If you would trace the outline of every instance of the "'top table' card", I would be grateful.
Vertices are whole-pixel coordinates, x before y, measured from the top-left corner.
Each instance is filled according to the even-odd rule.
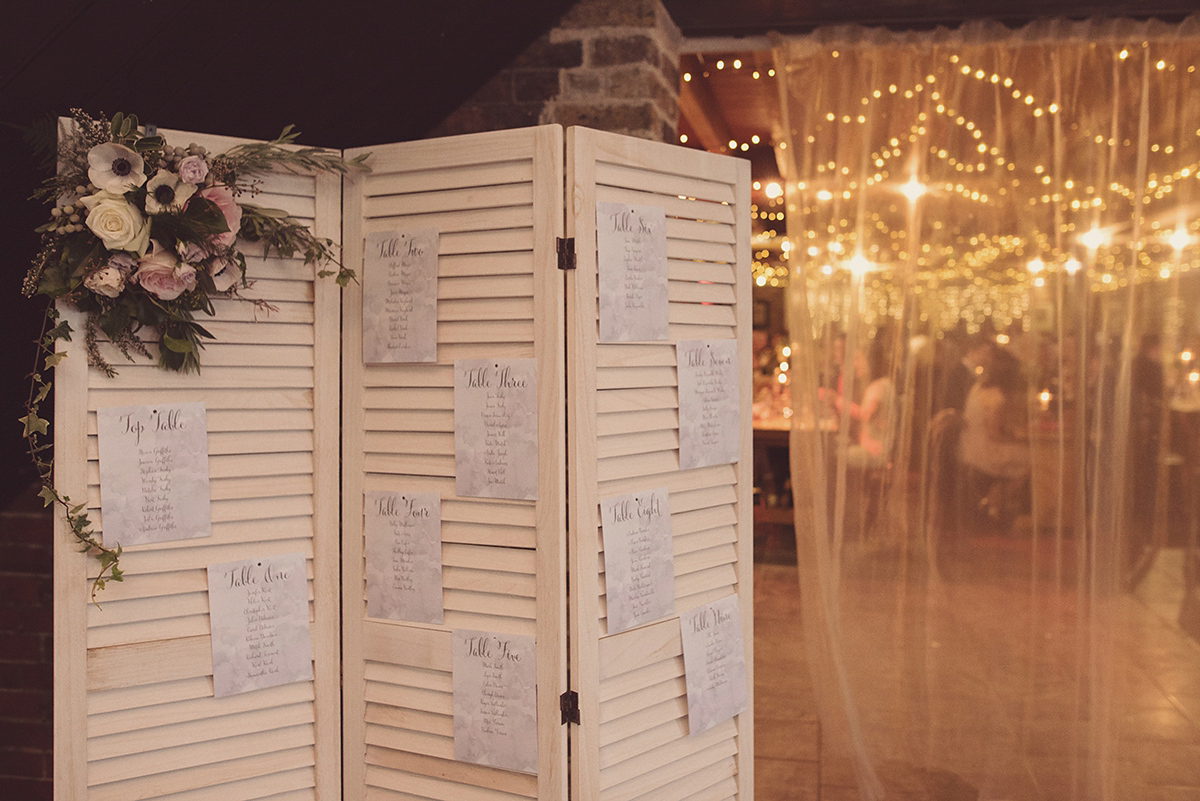
[[[211,522],[206,415],[204,403],[192,402],[119,407],[105,407],[97,409],[103,538],[109,546],[127,546],[211,536]]]

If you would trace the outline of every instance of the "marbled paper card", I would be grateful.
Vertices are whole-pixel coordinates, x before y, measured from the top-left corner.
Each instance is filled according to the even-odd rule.
[[[129,546],[211,536],[211,524],[206,411],[202,402],[189,402],[135,406],[98,408],[97,415],[103,539],[107,545]]]
[[[685,469],[737,462],[741,452],[737,341],[732,339],[682,341],[677,343],[677,366],[679,406],[680,468]]]
[[[735,594],[680,614],[688,709],[689,734],[695,735],[739,714],[747,708],[748,698],[745,650],[738,599]]]
[[[537,364],[535,359],[534,358],[455,360],[454,393],[456,492],[458,496],[534,500],[538,496]]]
[[[596,214],[599,285],[599,338],[601,342],[668,340],[668,273],[665,210],[659,207],[598,202]]]
[[[600,500],[604,549],[606,602],[607,606],[607,630],[610,635],[674,613],[674,567],[668,489],[664,487]]]
[[[536,774],[538,766],[537,733],[536,650],[534,637],[467,630],[453,630],[452,636],[453,703],[454,717],[454,759],[505,769]]]
[[[394,230],[370,233],[365,237],[363,273],[363,363],[404,363],[436,361],[437,266],[439,237],[437,229],[427,228],[404,231]]]
[[[302,552],[208,565],[208,577],[213,666],[214,696],[221,697],[313,678],[306,563]]]
[[[365,570],[367,593],[367,614],[372,617],[442,625],[444,619],[441,538],[441,499],[438,493],[406,493],[387,491],[367,491],[364,498]]]

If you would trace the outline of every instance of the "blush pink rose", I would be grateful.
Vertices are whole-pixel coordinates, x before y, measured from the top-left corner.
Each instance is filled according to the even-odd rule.
[[[236,238],[242,215],[242,210],[235,200],[232,192],[228,187],[216,186],[198,191],[198,195],[214,203],[220,209],[226,220],[229,230],[214,237],[215,242],[225,247],[231,246]]]
[[[179,176],[182,181],[193,184],[200,184],[204,181],[208,174],[209,168],[207,162],[199,156],[193,155],[186,157],[180,161],[177,167],[177,171]]]
[[[151,240],[152,250],[139,261],[139,268],[132,278],[149,292],[162,300],[174,300],[185,291],[190,291],[196,287],[196,278],[195,269],[192,265],[180,262],[172,251],[162,247],[157,241]]]

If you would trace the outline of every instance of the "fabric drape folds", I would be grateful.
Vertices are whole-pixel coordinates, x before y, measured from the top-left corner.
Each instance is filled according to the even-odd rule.
[[[1200,797],[1200,649],[1197,645],[1197,467],[1200,427],[1200,17],[1176,24],[1122,20],[1042,21],[1015,31],[989,22],[913,34],[847,27],[773,41],[785,130],[776,152],[786,185],[791,361],[791,466],[805,635],[821,710],[823,786],[836,798],[1100,799]],[[888,379],[894,399],[870,421],[855,416],[871,386]],[[854,456],[864,424],[889,446],[881,459]],[[820,389],[832,371],[841,375],[841,396]]]

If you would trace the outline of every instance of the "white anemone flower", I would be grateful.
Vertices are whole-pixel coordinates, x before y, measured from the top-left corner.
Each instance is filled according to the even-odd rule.
[[[88,175],[90,182],[100,189],[115,194],[123,194],[140,186],[146,181],[143,158],[132,149],[116,143],[105,143],[91,148],[88,153]]]
[[[183,205],[196,190],[196,186],[182,181],[178,175],[169,171],[160,169],[152,179],[148,182],[145,209],[148,214],[160,214],[180,211]]]

